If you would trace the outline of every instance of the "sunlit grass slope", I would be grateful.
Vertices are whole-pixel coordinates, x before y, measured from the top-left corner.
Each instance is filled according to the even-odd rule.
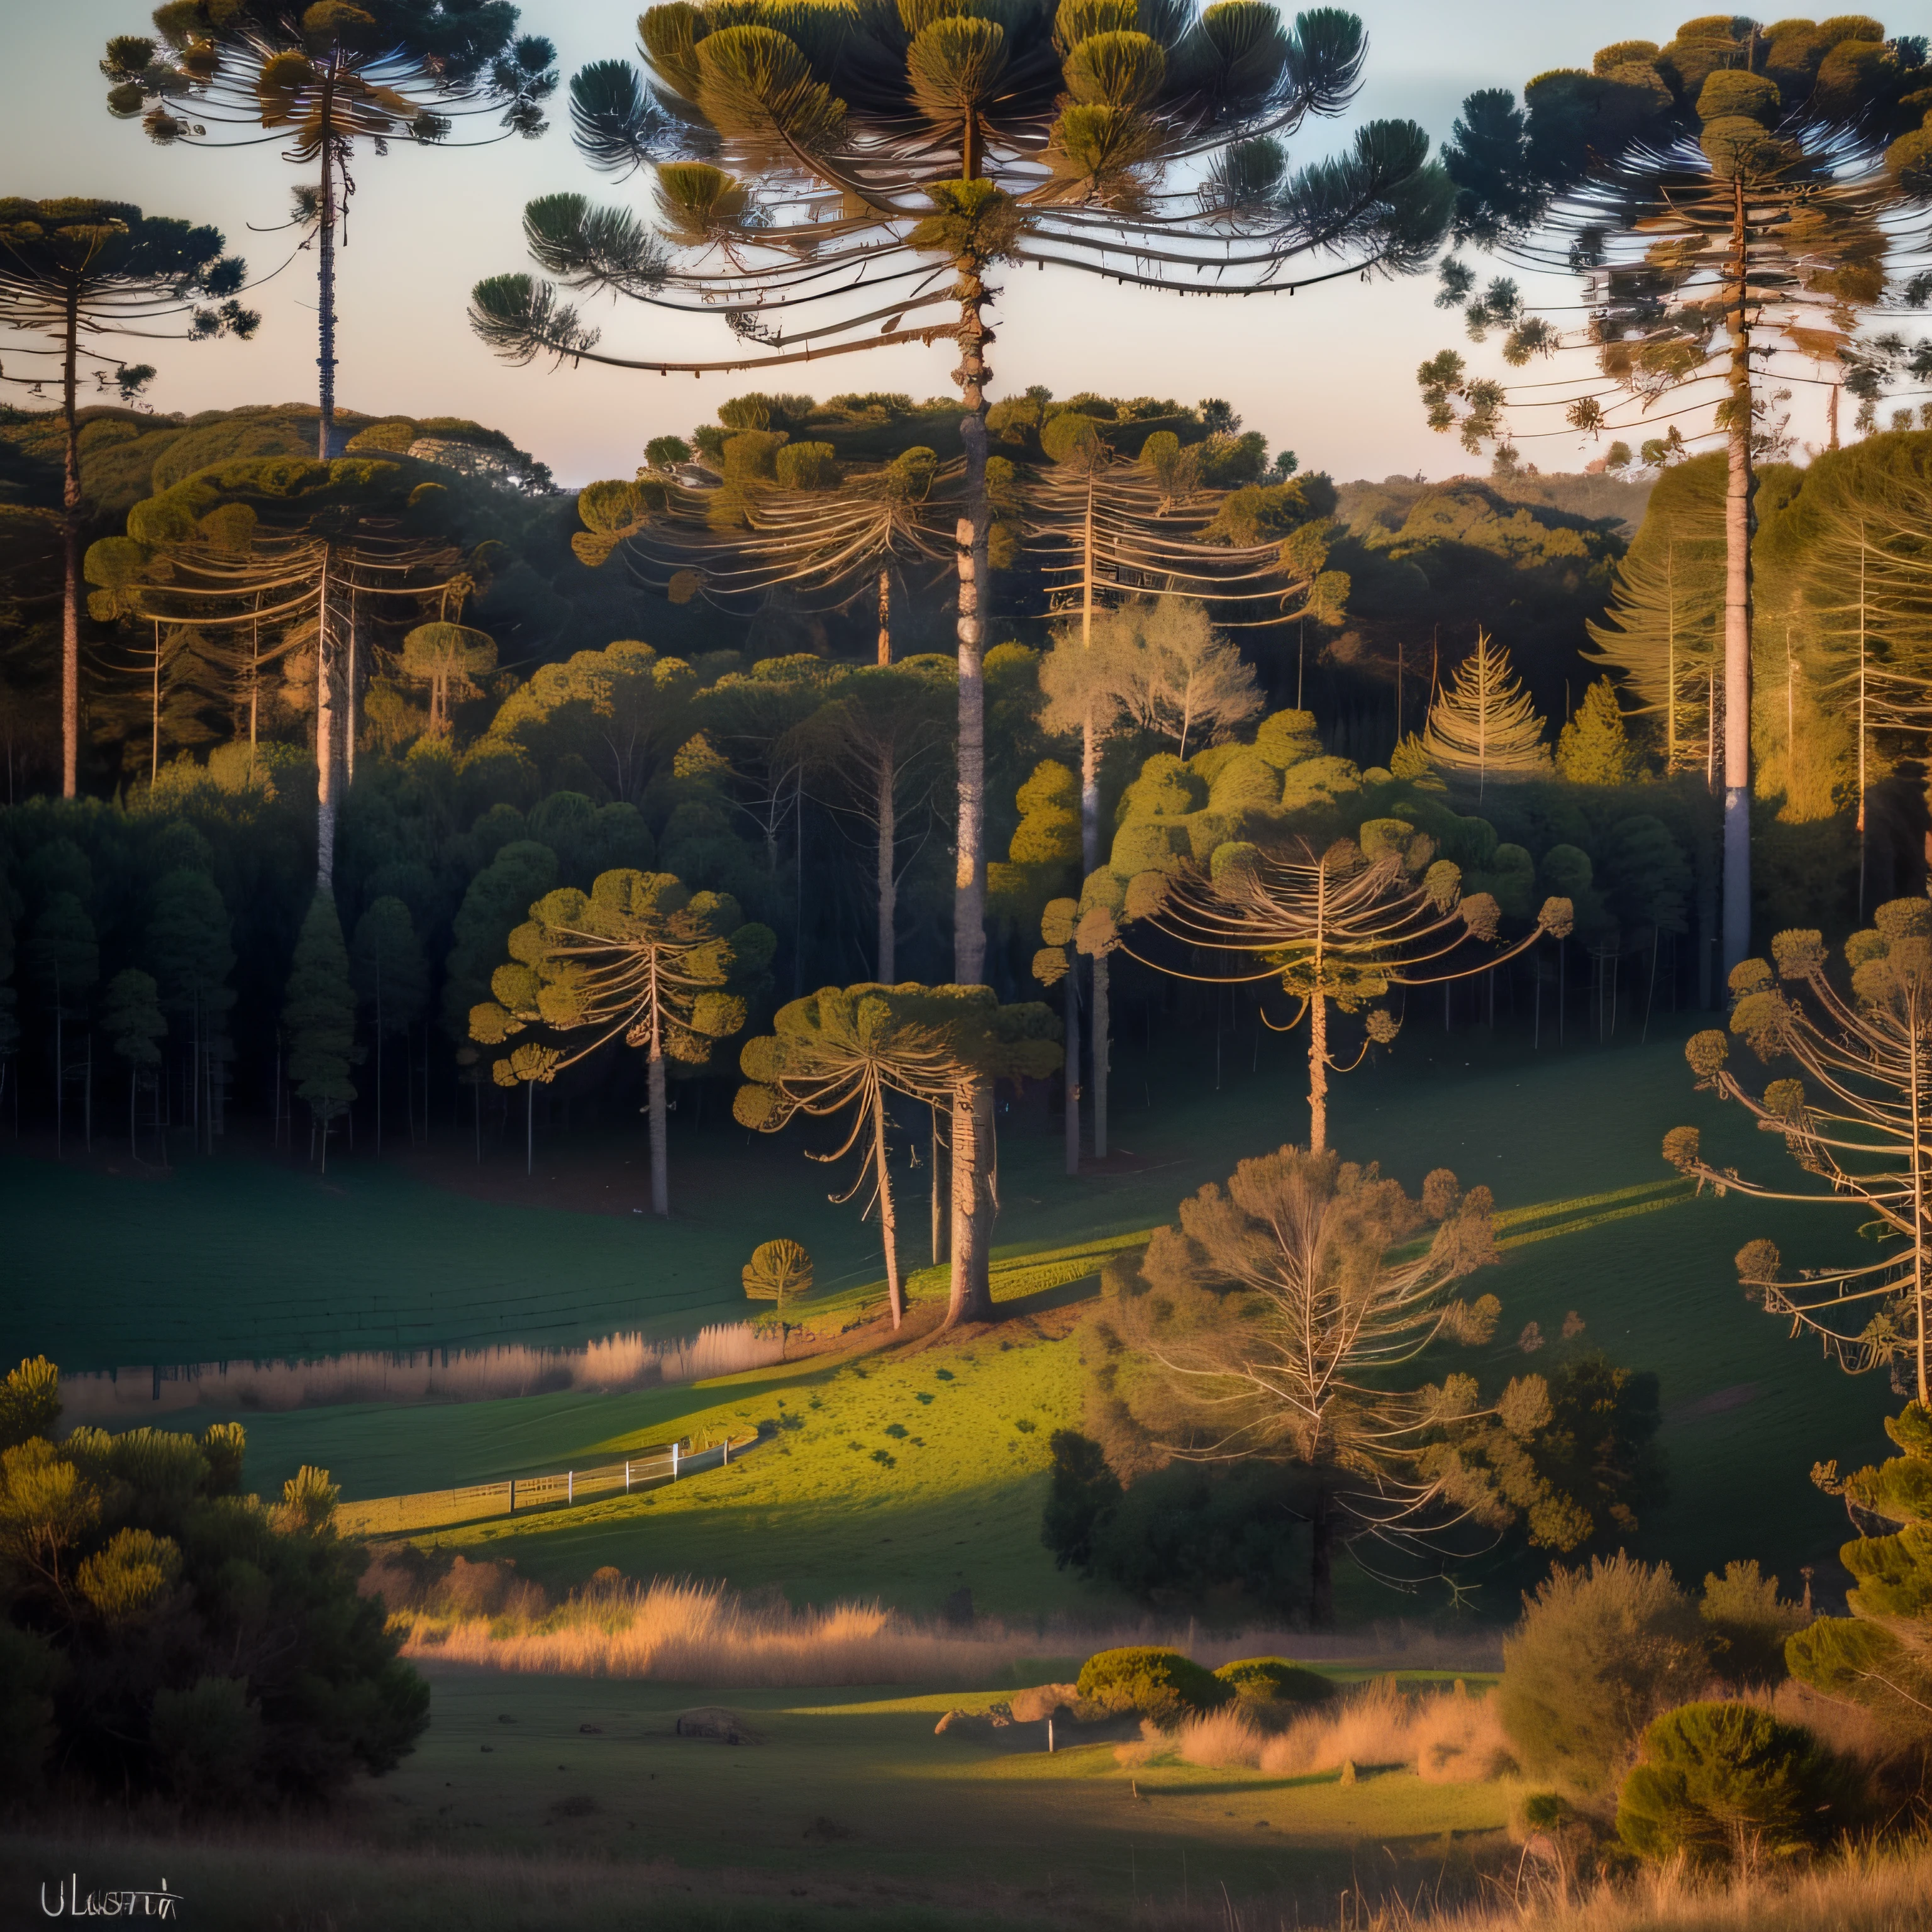
[[[1882,1376],[1847,1380],[1744,1301],[1730,1258],[1754,1234],[1770,1234],[1796,1265],[1843,1253],[1857,1234],[1848,1214],[1686,1198],[1656,1151],[1667,1126],[1699,1122],[1721,1159],[1778,1174],[1785,1155],[1694,1091],[1676,1037],[1640,1048],[1532,1053],[1507,1035],[1430,1034],[1412,1021],[1390,1059],[1336,1083],[1336,1136],[1350,1157],[1377,1158],[1413,1189],[1438,1164],[1496,1190],[1504,1259],[1481,1281],[1504,1305],[1488,1374],[1550,1365],[1567,1313],[1585,1319],[1584,1343],[1660,1376],[1674,1494],[1646,1519],[1635,1546],[1695,1578],[1733,1556],[1756,1556],[1786,1579],[1812,1562],[1827,1589],[1844,1518],[1808,1480],[1816,1460],[1856,1466],[1884,1448],[1876,1418],[1897,1402]],[[1078,1412],[1070,1345],[977,1351],[987,1428],[958,1454],[914,1452],[883,1435],[884,1392],[925,1370],[789,1368],[730,1388],[250,1417],[250,1480],[273,1486],[304,1460],[331,1468],[351,1496],[372,1496],[567,1467],[639,1443],[795,1409],[822,1426],[760,1449],[734,1474],[698,1480],[676,1500],[532,1518],[496,1544],[536,1573],[561,1581],[604,1562],[777,1584],[808,1598],[859,1589],[929,1610],[961,1582],[984,1604],[1041,1610],[1076,1600],[1036,1540],[1045,1434]],[[1,1212],[27,1230],[29,1295],[0,1300],[8,1333],[136,1335],[146,1322],[185,1338],[166,1358],[212,1356],[287,1283],[298,1283],[317,1319],[350,1318],[358,1294],[403,1306],[431,1286],[459,1312],[480,1296],[466,1282],[505,1277],[528,1297],[520,1336],[594,1333],[600,1269],[634,1299],[603,1324],[675,1328],[743,1310],[735,1271],[750,1239],[791,1226],[847,1266],[821,1268],[830,1316],[866,1296],[873,1230],[824,1202],[822,1174],[784,1146],[692,1136],[692,1208],[670,1227],[550,1209],[492,1208],[358,1168],[337,1198],[298,1176],[242,1169],[236,1209],[224,1163],[152,1187],[0,1161]],[[1002,1117],[1000,1292],[1032,1290],[1048,1301],[1091,1292],[1092,1256],[1048,1263],[1036,1258],[1148,1228],[1202,1181],[1305,1129],[1296,1059],[1270,1039],[1259,1065],[1230,1054],[1219,1094],[1199,1056],[1120,1051],[1116,1170],[1068,1180],[1048,1124]],[[376,1204],[350,1251],[322,1246],[344,1198]],[[76,1262],[72,1286],[57,1268],[56,1208]],[[1527,1357],[1516,1343],[1532,1320],[1552,1346]],[[1040,1424],[1010,1452],[1011,1420],[1025,1414]],[[142,1359],[138,1351],[98,1343],[94,1359]]]

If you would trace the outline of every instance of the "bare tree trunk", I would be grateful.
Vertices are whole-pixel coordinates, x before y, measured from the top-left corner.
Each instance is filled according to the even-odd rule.
[[[950,1304],[946,1326],[993,1319],[990,1292],[990,1247],[994,1210],[992,1197],[993,1082],[976,1076],[956,1090],[952,1111],[952,1255]]]
[[[876,802],[877,833],[877,896],[878,899],[877,966],[878,980],[886,986],[896,983],[896,932],[897,888],[896,880],[896,758],[881,756],[878,766]]]
[[[1750,773],[1752,576],[1750,544],[1754,526],[1750,317],[1744,185],[1741,177],[1735,182],[1732,242],[1736,286],[1735,304],[1729,320],[1730,356],[1726,528],[1726,556],[1724,631],[1724,790],[1723,915],[1723,964],[1726,975],[1749,953],[1750,932]]]
[[[80,285],[77,274],[70,280],[65,305],[62,389],[64,437],[62,522],[63,596],[62,660],[62,796],[70,799],[76,796],[79,723],[80,617],[82,593],[82,490],[76,397]]]
[[[329,663],[329,553],[325,548],[318,593],[316,646],[316,730],[318,884],[322,890],[332,890],[332,871],[337,805],[334,780],[334,704]]]
[[[890,578],[889,567],[882,566],[878,574],[878,606],[877,664],[880,667],[889,667],[892,661],[892,642],[891,626]]]
[[[334,418],[335,336],[334,275],[336,204],[334,136],[332,112],[336,78],[336,62],[333,50],[325,68],[319,121],[322,133],[320,151],[320,229],[318,242],[319,286],[319,391],[318,458],[326,463],[331,458]]]
[[[939,1112],[936,1106],[930,1109],[929,1166],[931,1258],[933,1265],[937,1266],[943,1258],[944,1225],[941,1208],[942,1198],[940,1157]]]
[[[878,1178],[883,1241],[892,1324],[896,1331],[902,1324],[904,1301],[897,1239],[896,1210],[891,1184],[883,1088],[875,1084],[873,1095],[873,1120],[874,1135],[874,1160]]]
[[[1064,1056],[1064,1172],[1071,1177],[1079,1172],[1081,1148],[1078,1009],[1077,958],[1063,981]]]
[[[1106,1159],[1108,1149],[1110,1037],[1108,957],[1101,954],[1094,958],[1092,971],[1091,1059],[1090,1076],[1093,1092],[1094,1155],[1096,1161]]]
[[[986,890],[984,691],[985,612],[988,585],[989,508],[986,488],[987,437],[985,386],[992,374],[984,362],[983,346],[992,339],[980,313],[988,297],[976,261],[961,260],[962,313],[958,336],[962,359],[954,377],[962,389],[964,412],[960,422],[965,464],[962,512],[956,528],[958,578],[958,790],[955,914],[955,982],[964,986],[982,983],[984,971]]]
[[[654,1039],[648,1063],[647,1073],[652,1210],[658,1217],[668,1217],[668,1153],[667,1143],[668,1115],[665,1065],[660,1044]]]
[[[1310,1028],[1309,1103],[1310,1115],[1310,1151],[1316,1155],[1325,1152],[1327,1143],[1328,1046],[1328,1020],[1326,998],[1318,991],[1310,1000]]]

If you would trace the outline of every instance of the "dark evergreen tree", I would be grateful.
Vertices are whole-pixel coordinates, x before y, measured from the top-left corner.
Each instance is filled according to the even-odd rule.
[[[310,1108],[314,1130],[320,1134],[322,1172],[326,1172],[328,1140],[332,1122],[346,1113],[357,1095],[350,1078],[351,1065],[362,1057],[355,1042],[355,999],[339,916],[332,895],[319,890],[312,902],[295,950],[281,1019],[288,1046],[288,1074],[298,1096]]]

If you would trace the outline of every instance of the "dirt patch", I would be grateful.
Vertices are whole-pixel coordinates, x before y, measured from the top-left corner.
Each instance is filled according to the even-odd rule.
[[[680,1737],[734,1745],[754,1745],[763,1742],[763,1738],[742,1724],[736,1713],[723,1707],[699,1706],[680,1714],[675,1723],[675,1733]]]

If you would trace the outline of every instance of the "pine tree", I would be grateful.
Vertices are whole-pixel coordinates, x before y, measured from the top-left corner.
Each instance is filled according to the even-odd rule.
[[[1431,706],[1423,736],[1423,746],[1438,768],[1446,773],[1474,773],[1479,798],[1490,779],[1510,780],[1546,776],[1550,767],[1544,722],[1514,674],[1507,650],[1479,630],[1474,649],[1457,668],[1453,684]]]
[[[1588,688],[1575,716],[1562,728],[1556,757],[1557,768],[1565,779],[1574,784],[1611,785],[1628,783],[1636,775],[1640,763],[1628,738],[1616,688],[1609,677],[1600,678]]]
[[[1832,1464],[1814,1471],[1814,1478],[1864,1516],[1898,1526],[1884,1535],[1862,1534],[1841,1546],[1839,1560],[1858,1581],[1847,1598],[1850,1618],[1822,1618],[1788,1640],[1785,1654],[1792,1675],[1832,1697],[1861,1704],[1875,1712],[1886,1731],[1924,1746],[1932,1736],[1932,1408],[1914,1402],[1884,1427],[1902,1454],[1838,1482]]]
[[[320,1130],[322,1172],[326,1174],[329,1125],[346,1111],[357,1095],[350,1077],[351,1065],[362,1057],[355,1043],[355,1001],[339,916],[331,893],[319,889],[312,901],[295,950],[281,1019],[289,1044],[288,1070],[298,1096],[309,1106],[314,1126]]]
[[[135,968],[118,973],[107,987],[103,1022],[114,1052],[128,1061],[129,1067],[129,1124],[130,1156],[139,1161],[136,1107],[142,1070],[158,1066],[162,1055],[156,1042],[167,1034],[167,1022],[160,1008],[157,983],[152,976]]]
[[[228,981],[236,964],[228,910],[212,877],[196,867],[183,867],[164,874],[157,886],[146,937],[145,956],[154,968],[164,1012],[173,1016],[187,1036],[188,1116],[199,1142],[204,1121],[210,1148],[218,1124],[221,1086],[217,1069],[227,1052],[226,1018],[236,1004],[236,993]]]
[[[90,1013],[90,997],[100,978],[99,948],[95,927],[80,897],[70,890],[54,892],[32,926],[28,950],[28,965],[39,985],[44,1008],[54,1017],[57,1155],[64,1144],[68,1028],[76,1022],[84,1026]],[[89,1140],[91,1144],[91,1055],[86,1098]]]

